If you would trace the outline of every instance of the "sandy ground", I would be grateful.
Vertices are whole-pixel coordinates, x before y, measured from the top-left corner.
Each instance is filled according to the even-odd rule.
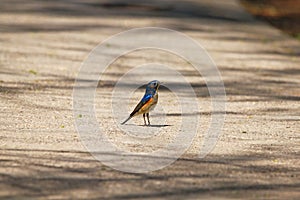
[[[264,199],[300,199],[300,151],[299,147],[300,113],[300,71],[300,43],[294,40],[265,24],[255,20],[245,12],[236,1],[229,0],[224,3],[213,1],[152,1],[141,3],[132,0],[121,4],[116,1],[44,1],[17,1],[3,0],[0,7],[0,116],[0,161],[0,197],[4,199],[68,199],[72,198],[85,199]],[[72,106],[72,93],[75,80],[82,62],[96,45],[108,37],[125,30],[146,26],[155,26],[168,28],[183,32],[197,41],[207,50],[219,68],[225,85],[227,96],[227,113],[221,136],[214,150],[204,159],[197,158],[204,131],[209,123],[211,109],[209,105],[210,98],[204,83],[197,73],[186,63],[170,54],[155,51],[135,52],[117,60],[108,70],[98,88],[95,109],[99,119],[109,109],[111,93],[117,80],[131,67],[150,62],[154,60],[174,66],[186,76],[193,86],[200,104],[201,125],[197,135],[188,151],[173,164],[163,169],[145,174],[135,174],[120,172],[103,165],[92,157],[82,144],[75,128]],[[122,134],[111,130],[106,122],[105,127],[112,133],[109,137],[122,144]],[[178,115],[166,115],[166,123],[173,125],[180,119]],[[158,128],[172,135],[176,125]],[[160,103],[164,105],[164,98],[170,97],[168,91],[162,89]],[[166,135],[162,135],[163,141],[158,138],[150,144],[164,143]],[[153,123],[160,122],[160,114],[153,117]],[[139,81],[147,81],[147,77],[131,77]],[[133,97],[133,101],[138,99],[142,93],[142,89]],[[142,123],[142,118],[136,118],[131,123]],[[169,105],[165,109],[170,111],[178,109]]]

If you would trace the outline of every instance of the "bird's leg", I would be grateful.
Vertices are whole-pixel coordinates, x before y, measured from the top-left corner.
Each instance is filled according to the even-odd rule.
[[[150,125],[149,114],[150,113],[146,113],[147,119],[148,121],[148,125]]]
[[[144,125],[147,125],[145,117],[146,114],[144,112],[143,117],[144,121]]]

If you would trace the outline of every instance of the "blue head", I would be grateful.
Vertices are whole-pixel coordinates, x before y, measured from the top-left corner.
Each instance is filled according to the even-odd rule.
[[[161,84],[158,80],[154,80],[150,82],[147,84],[146,91],[146,93],[150,93],[154,95],[158,89]]]

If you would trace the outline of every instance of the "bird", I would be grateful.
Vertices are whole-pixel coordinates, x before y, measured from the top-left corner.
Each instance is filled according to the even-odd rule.
[[[157,80],[153,80],[147,84],[145,93],[143,97],[134,109],[129,116],[125,121],[120,124],[124,125],[127,122],[132,118],[138,115],[143,114],[144,124],[145,126],[150,125],[149,112],[154,109],[158,101],[158,89],[161,84],[162,83]],[[146,116],[147,117],[148,125],[146,122]]]

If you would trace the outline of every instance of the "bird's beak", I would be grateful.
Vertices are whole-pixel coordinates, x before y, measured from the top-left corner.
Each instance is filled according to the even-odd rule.
[[[163,83],[163,82],[159,82],[158,85],[158,89]]]

